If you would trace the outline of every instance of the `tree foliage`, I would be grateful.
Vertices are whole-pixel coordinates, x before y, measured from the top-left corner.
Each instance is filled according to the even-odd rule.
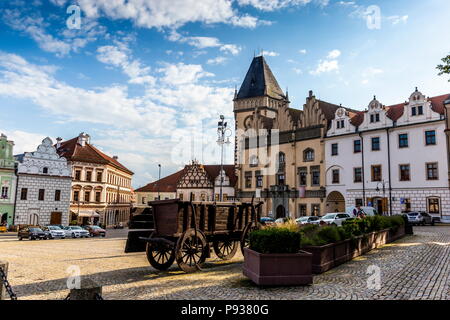
[[[440,72],[439,71],[439,75],[450,74],[450,55],[449,55],[442,59],[442,62],[445,64],[439,64],[437,67],[437,68]],[[449,81],[450,83],[450,78]]]

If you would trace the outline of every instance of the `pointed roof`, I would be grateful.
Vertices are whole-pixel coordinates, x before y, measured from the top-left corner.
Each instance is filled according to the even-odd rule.
[[[239,99],[264,96],[267,95],[273,98],[278,99],[287,99],[280,87],[270,68],[266,62],[263,56],[257,56],[259,57],[254,57],[252,62],[241,86],[236,98]]]
[[[109,164],[130,174],[133,174],[133,172],[120,163],[117,159],[112,158],[102,152],[92,145],[87,142],[84,147],[78,142],[78,137],[74,138],[63,142],[61,142],[61,146],[57,149],[57,152],[60,156],[65,158],[70,161],[75,161],[96,163],[103,164]]]

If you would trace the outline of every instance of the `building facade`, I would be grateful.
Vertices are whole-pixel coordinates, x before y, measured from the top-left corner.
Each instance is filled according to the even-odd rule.
[[[149,201],[171,199],[177,198],[187,201],[192,198],[195,201],[219,201],[221,185],[220,181],[223,177],[222,188],[223,201],[232,201],[235,197],[235,190],[236,178],[233,165],[224,165],[222,173],[220,165],[202,165],[194,161],[190,164],[185,166],[182,170],[154,182],[150,183],[143,187],[135,190],[138,208],[142,208],[147,207]]]
[[[290,108],[288,94],[283,93],[264,58],[260,56],[254,58],[239,90],[235,95],[234,104],[236,135],[235,166],[238,179],[236,196],[244,201],[250,201],[253,197],[263,202],[263,213],[277,218],[284,217],[296,217],[310,215],[322,215],[326,210],[325,169],[324,138],[335,113],[339,106],[316,99],[311,90],[302,109]]]
[[[69,225],[69,210],[72,178],[71,177],[71,168],[66,159],[58,155],[51,139],[46,137],[34,152],[16,156],[18,162],[17,173],[17,180],[18,186],[15,213],[15,224],[42,225],[56,224],[61,225]]]
[[[6,223],[9,225],[14,225],[14,206],[16,190],[15,159],[14,161],[13,150],[14,145],[13,141],[8,140],[4,134],[1,134],[0,139],[0,185],[1,189],[0,200],[0,226]]]
[[[70,207],[72,223],[86,224],[91,223],[95,224],[99,223],[107,227],[115,225],[121,222],[126,224],[129,220],[131,208],[132,186],[131,187],[133,172],[121,164],[116,156],[111,157],[105,154],[91,144],[89,135],[81,132],[78,137],[62,142],[58,138],[57,150],[60,155],[67,158],[72,168],[72,179],[71,202]]]
[[[397,214],[413,211],[425,211],[442,219],[450,219],[449,156],[445,102],[449,94],[428,98],[416,89],[405,103],[389,106],[385,106],[374,97],[365,111],[353,113],[343,108],[337,109],[325,141],[326,177],[327,203],[332,211],[342,212],[346,206],[361,205],[373,206],[382,214]]]

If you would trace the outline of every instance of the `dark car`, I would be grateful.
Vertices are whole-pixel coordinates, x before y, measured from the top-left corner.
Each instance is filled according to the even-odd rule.
[[[27,227],[20,230],[19,229],[18,236],[19,240],[26,238],[30,240],[42,239],[46,240],[47,239],[47,235],[45,233],[41,228],[37,227]]]
[[[98,236],[105,237],[106,235],[106,230],[95,225],[93,226],[84,226],[83,228],[89,231],[90,236],[93,237]]]

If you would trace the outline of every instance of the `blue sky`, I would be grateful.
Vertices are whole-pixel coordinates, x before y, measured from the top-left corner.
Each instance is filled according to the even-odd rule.
[[[301,108],[310,89],[318,98],[356,109],[364,109],[375,94],[384,105],[399,103],[407,99],[416,86],[427,96],[450,93],[448,78],[437,76],[436,66],[449,51],[450,2],[446,0],[417,1],[255,0],[132,0],[125,1],[91,0],[70,1],[66,0],[0,0],[0,130],[16,143],[15,152],[32,151],[44,137],[69,139],[83,132],[90,133],[93,144],[109,154],[119,156],[119,160],[135,172],[134,186],[139,187],[157,178],[159,162],[163,164],[163,176],[172,173],[193,157],[207,163],[217,163],[220,157],[215,128],[218,116],[223,113],[232,123],[232,100],[235,86],[239,86],[254,55],[263,52],[281,87],[288,88],[292,107]],[[66,22],[71,15],[67,9],[72,3],[80,8],[81,20],[80,29],[68,29]],[[231,163],[233,146],[225,148],[227,161]],[[379,9],[380,25],[374,25],[374,9]]]

